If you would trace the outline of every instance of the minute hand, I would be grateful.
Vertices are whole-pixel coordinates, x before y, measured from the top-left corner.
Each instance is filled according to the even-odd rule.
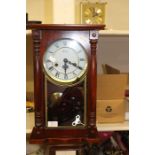
[[[68,63],[81,70],[83,70],[83,68],[79,66],[78,67],[76,63],[72,63],[71,61],[68,61]]]

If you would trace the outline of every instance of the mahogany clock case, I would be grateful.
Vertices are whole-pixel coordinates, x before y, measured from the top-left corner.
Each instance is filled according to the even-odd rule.
[[[86,80],[83,80],[80,84],[73,86],[59,86],[51,82],[43,75],[44,87],[43,85],[45,91],[44,96],[45,99],[43,104],[45,105],[45,126],[48,127],[48,122],[49,123],[56,122],[55,126],[53,124],[53,127],[57,127],[63,126],[72,127],[72,123],[77,115],[81,116],[81,121],[84,125],[86,122],[86,95],[88,94],[84,94],[87,92],[85,86]],[[55,31],[55,32],[47,30],[43,30],[45,31],[42,31],[42,37],[45,38],[44,41],[41,45],[42,51],[41,49],[40,65],[42,65],[43,56],[48,46],[60,38],[69,38],[75,40],[86,47],[90,46],[89,45],[86,39],[89,36],[84,36],[83,33],[79,32],[67,31]],[[62,94],[62,95],[58,100],[54,102],[52,99],[53,99],[55,94],[58,95],[58,94]],[[89,60],[89,54],[87,51],[88,58]],[[85,35],[90,35],[87,33],[85,33]],[[52,127],[52,125],[49,125],[50,126]],[[81,124],[77,125],[80,126],[80,125]]]
[[[97,42],[98,38],[96,32],[97,34],[99,29],[104,29],[104,25],[54,25],[37,24],[33,25],[27,25],[27,29],[32,29],[33,42],[34,54],[33,52],[34,66],[34,91],[35,113],[35,126],[31,134],[30,141],[32,143],[46,143],[50,144],[57,143],[67,143],[87,141],[92,142],[97,140],[98,135],[96,127],[96,54]],[[47,47],[55,41],[62,38],[67,38],[75,40],[83,46],[86,52],[88,60],[88,67],[87,72],[84,78],[81,82],[76,85],[72,86],[59,86],[55,84],[48,80],[45,75],[43,69],[43,57]],[[80,119],[81,123],[74,127],[72,124],[78,114],[82,117]],[[52,122],[56,122],[55,125],[47,124]]]

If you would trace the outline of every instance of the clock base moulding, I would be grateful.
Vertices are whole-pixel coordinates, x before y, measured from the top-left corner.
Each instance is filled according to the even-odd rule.
[[[32,144],[57,144],[55,143],[61,144],[65,144],[82,143],[87,143],[92,144],[96,143],[96,144],[100,142],[100,140],[97,129],[96,128],[92,129],[83,129],[79,130],[75,129],[56,129],[51,130],[47,129],[41,129],[33,128],[33,130],[30,137],[30,141],[28,141]]]

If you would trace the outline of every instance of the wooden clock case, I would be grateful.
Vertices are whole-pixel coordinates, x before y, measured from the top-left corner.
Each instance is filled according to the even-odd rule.
[[[33,43],[33,47],[34,51],[33,50],[34,70],[34,92],[35,114],[35,127],[34,127],[30,137],[30,143],[37,144],[49,144],[53,145],[60,144],[75,144],[86,143],[91,144],[98,143],[99,138],[96,126],[96,71],[97,67],[96,60],[96,52],[98,37],[98,30],[104,29],[104,25],[70,25],[48,24],[27,24],[27,29],[32,30]],[[44,79],[44,74],[42,68],[42,61],[43,55],[48,45],[55,40],[59,39],[62,38],[70,38],[76,40],[83,45],[87,52],[88,58],[88,62],[87,83],[86,88],[87,86],[87,108],[86,121],[86,125],[83,129],[73,128],[65,128],[61,129],[59,128],[54,128],[50,129],[46,127],[45,116],[45,99],[44,86],[45,88]]]

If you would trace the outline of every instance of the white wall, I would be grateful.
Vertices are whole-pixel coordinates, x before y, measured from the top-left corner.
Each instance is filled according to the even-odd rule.
[[[124,30],[128,30],[129,28],[129,0],[105,0],[107,1],[106,12],[106,16],[105,20],[106,24],[109,29]]]
[[[111,35],[107,35],[103,36],[100,36],[98,45],[97,58],[97,68],[98,73],[103,73],[101,64],[108,64],[118,69],[122,72],[129,72],[129,39],[128,35],[123,36],[125,35],[119,36],[115,35],[109,36]]]
[[[45,14],[45,5],[44,0],[26,0],[26,11],[28,14],[29,21],[30,20],[40,20],[44,22],[45,16],[44,12]]]
[[[80,3],[84,0],[26,0],[26,10],[29,14],[29,19],[32,20],[40,20],[44,23],[63,23],[70,24],[79,23],[80,19]],[[127,30],[128,30],[129,26],[129,21],[128,23],[129,17],[129,0],[88,0],[91,2],[107,2],[106,9],[105,21],[108,29]]]
[[[53,21],[51,22],[58,24],[74,24],[75,22],[75,1],[73,0],[53,0]]]

